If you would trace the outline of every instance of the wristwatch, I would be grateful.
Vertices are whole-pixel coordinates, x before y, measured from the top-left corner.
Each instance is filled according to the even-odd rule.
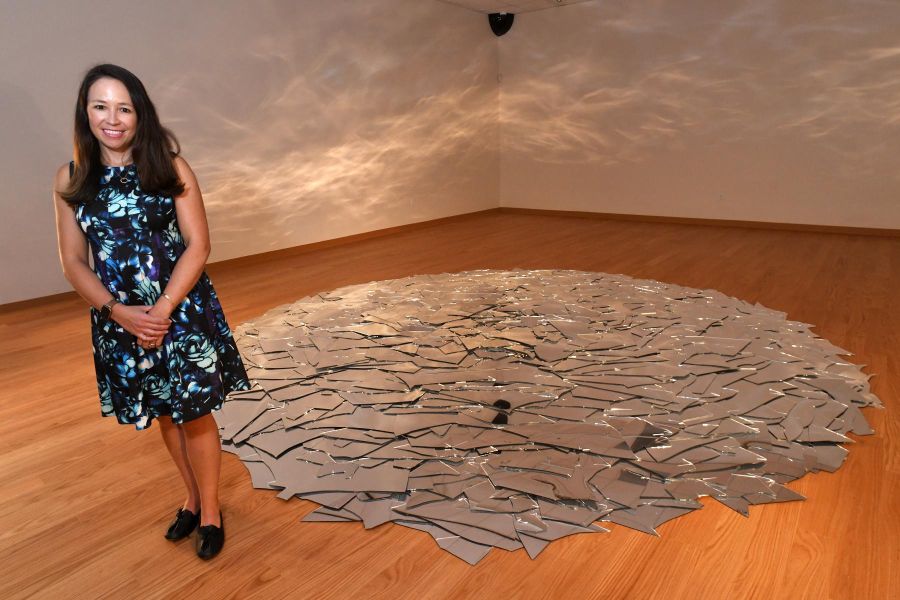
[[[112,299],[102,306],[100,313],[100,318],[104,320],[108,320],[111,315],[111,311],[113,306],[119,302],[116,298],[112,298]]]

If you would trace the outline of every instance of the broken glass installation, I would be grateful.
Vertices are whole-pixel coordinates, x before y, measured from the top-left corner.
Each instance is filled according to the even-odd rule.
[[[784,485],[810,472],[837,470],[845,459],[848,434],[872,434],[860,408],[880,405],[861,369],[840,358],[850,353],[814,335],[809,324],[788,320],[785,314],[720,294],[618,275],[577,271],[517,270],[428,275],[350,286],[279,306],[234,331],[253,389],[232,394],[216,414],[225,449],[241,457],[256,488],[278,490],[281,499],[304,498],[321,505],[305,521],[360,521],[367,529],[390,522],[425,531],[443,548],[473,565],[493,548],[524,549],[533,559],[552,541],[571,534],[608,531],[600,523],[612,522],[652,534],[661,523],[702,507],[697,499],[706,495],[747,516],[750,505],[803,499]]]

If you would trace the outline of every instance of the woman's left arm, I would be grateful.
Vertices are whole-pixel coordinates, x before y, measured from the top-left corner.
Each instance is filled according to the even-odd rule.
[[[184,192],[174,199],[177,220],[186,248],[177,261],[171,276],[163,292],[171,297],[171,301],[162,294],[149,313],[168,318],[194,286],[204,270],[210,251],[209,230],[201,193],[195,175],[185,160],[179,156],[173,160],[179,176],[185,187]]]

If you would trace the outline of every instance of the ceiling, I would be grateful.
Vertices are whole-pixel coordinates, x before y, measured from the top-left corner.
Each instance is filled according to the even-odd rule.
[[[487,14],[503,12],[515,14],[540,10],[584,2],[591,0],[438,0],[447,3],[452,4]]]

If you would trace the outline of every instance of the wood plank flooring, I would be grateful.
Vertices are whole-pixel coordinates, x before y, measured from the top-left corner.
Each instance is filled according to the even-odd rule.
[[[227,536],[224,552],[208,564],[195,557],[191,540],[172,545],[162,535],[183,494],[155,426],[143,433],[100,417],[90,344],[87,304],[69,295],[0,311],[0,598],[395,598],[399,599],[526,598],[900,598],[900,316],[900,238],[599,220],[493,212],[264,261],[242,260],[207,266],[232,326],[307,295],[345,285],[417,274],[488,268],[564,268],[618,273],[718,291],[787,312],[790,318],[814,324],[818,334],[855,353],[854,362],[868,365],[873,388],[887,408],[864,411],[877,434],[858,438],[840,471],[807,476],[789,486],[809,497],[805,502],[752,506],[749,520],[708,499],[705,508],[661,526],[659,539],[612,524],[612,533],[574,536],[552,544],[533,562],[523,552],[494,551],[475,568],[439,549],[427,534],[389,524],[366,532],[360,524],[299,523],[313,503],[275,499],[275,492],[252,489],[245,467],[230,453],[223,456],[222,489]]]

